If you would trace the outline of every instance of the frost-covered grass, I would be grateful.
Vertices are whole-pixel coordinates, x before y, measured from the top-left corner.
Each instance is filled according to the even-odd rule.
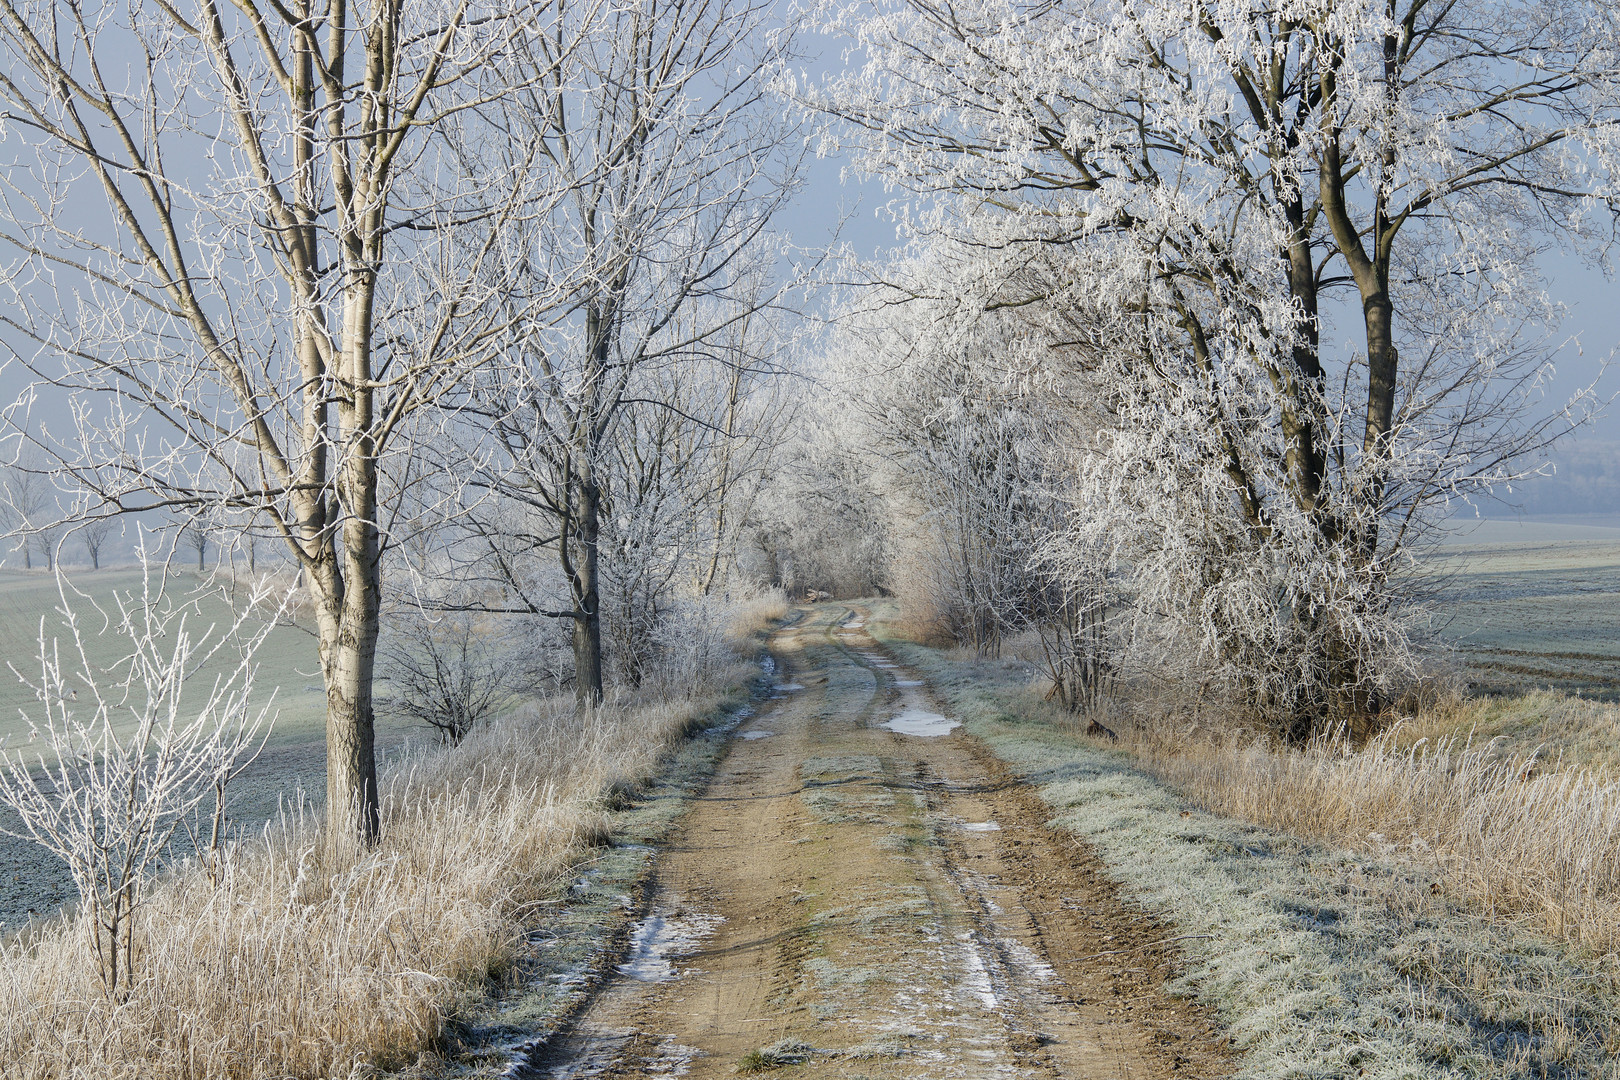
[[[1028,670],[1018,662],[954,662],[929,649],[895,641],[895,650],[927,674],[963,721],[1053,806],[1053,823],[1091,843],[1130,896],[1173,926],[1186,965],[1174,985],[1217,1006],[1240,1054],[1239,1077],[1620,1076],[1620,962],[1503,917],[1488,917],[1467,894],[1439,883],[1441,871],[1420,852],[1358,849],[1303,839],[1296,833],[1210,813],[1207,788],[1196,798],[1148,773],[1126,747],[1104,747],[1075,734],[1075,724],[1028,692]],[[1211,771],[1208,782],[1242,792],[1256,777]],[[1338,782],[1331,776],[1316,775],[1318,790]],[[1278,822],[1291,820],[1279,800]]]
[[[1136,730],[1127,739],[1136,763],[1208,809],[1377,856],[1397,851],[1429,873],[1441,888],[1468,901],[1473,911],[1517,921],[1597,955],[1620,954],[1620,785],[1615,784],[1620,707],[1542,691],[1524,696],[1442,700],[1355,750],[1331,741],[1293,750],[1245,738],[1181,740]]]
[[[1613,600],[1620,587],[1620,530],[1526,522],[1488,522],[1425,555],[1427,567],[1450,577],[1449,586],[1436,602],[1437,631],[1458,645],[1458,670],[1474,687],[1512,696],[1550,687],[1615,701],[1620,698],[1620,605]]]
[[[409,1065],[424,1051],[442,1047],[459,1017],[475,1017],[488,994],[511,988],[529,928],[568,897],[582,861],[624,854],[627,874],[640,865],[640,852],[597,848],[612,834],[619,793],[643,791],[673,747],[743,693],[737,687],[752,669],[732,668],[683,698],[623,698],[581,718],[560,698],[536,702],[477,730],[455,748],[426,747],[392,758],[383,774],[384,831],[375,849],[350,853],[329,864],[314,816],[292,819],[235,849],[222,884],[183,867],[156,883],[137,915],[138,979],[125,1000],[103,996],[76,916],[39,929],[0,950],[0,1062],[8,1079],[354,1077]],[[638,831],[651,835],[682,800],[666,799],[637,812]],[[702,738],[711,765],[722,738]]]
[[[1447,738],[1471,739],[1475,744],[1488,744],[1499,759],[1536,757],[1539,769],[1594,769],[1620,777],[1620,704],[1575,696],[1554,690],[1535,690],[1521,694],[1450,697],[1428,704],[1390,733],[1395,746],[1407,750],[1426,740],[1431,743]]]

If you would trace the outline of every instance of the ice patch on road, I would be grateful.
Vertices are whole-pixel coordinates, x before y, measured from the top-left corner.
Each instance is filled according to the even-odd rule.
[[[880,726],[897,733],[921,737],[934,737],[946,735],[953,729],[960,726],[959,722],[920,708],[907,708]]]
[[[962,830],[972,832],[985,832],[1000,831],[1001,827],[997,822],[991,821],[981,822],[963,823],[959,826]]]
[[[754,715],[756,709],[751,705],[744,705],[729,716],[722,724],[704,729],[702,733],[706,735],[723,734],[729,734]]]
[[[632,980],[644,982],[661,982],[676,978],[677,972],[670,958],[689,954],[725,920],[721,915],[697,914],[680,917],[663,914],[654,914],[633,925],[629,956],[616,970]]]
[[[740,737],[747,740],[754,740],[772,736],[777,733],[773,731],[760,729],[756,729],[740,733]]]
[[[979,1006],[994,1012],[1000,1004],[994,990],[989,971],[980,952],[979,944],[972,933],[964,932],[955,935],[961,944],[965,977],[962,981],[961,989],[977,998]]]
[[[960,724],[925,707],[925,701],[922,695],[913,690],[907,690],[901,694],[901,708],[899,712],[880,726],[897,733],[921,737],[935,737],[947,735]]]
[[[923,680],[896,680],[894,686],[905,688],[912,687],[918,687],[924,685]]]

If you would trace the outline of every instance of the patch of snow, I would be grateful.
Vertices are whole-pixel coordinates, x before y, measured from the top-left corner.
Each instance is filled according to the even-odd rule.
[[[617,969],[622,975],[640,982],[662,982],[675,978],[677,973],[670,958],[689,954],[725,920],[721,915],[700,914],[678,917],[656,913],[635,924],[632,930],[629,956]]]
[[[961,725],[958,722],[920,708],[907,708],[879,726],[898,733],[920,737],[936,737],[946,735],[953,729]]]
[[[959,826],[962,830],[972,832],[985,832],[1000,831],[1001,827],[997,822],[991,821],[981,822],[963,823]]]
[[[646,1064],[647,1074],[659,1076],[683,1076],[688,1073],[693,1059],[699,1052],[696,1048],[678,1043],[670,1036],[666,1036],[658,1047],[657,1056]]]
[[[740,733],[740,737],[746,740],[753,740],[760,739],[772,736],[777,733],[773,731],[760,729],[756,729]]]
[[[924,685],[924,680],[896,680],[894,684],[898,687],[918,687]]]
[[[965,932],[957,935],[957,940],[963,943],[963,958],[966,971],[961,987],[978,999],[978,1003],[985,1009],[993,1011],[998,1008],[999,1002],[994,992],[989,971],[980,953],[978,943],[973,934]]]
[[[1028,976],[1041,981],[1049,981],[1057,978],[1057,974],[1052,966],[1040,959],[1038,955],[1021,942],[1010,938],[999,938],[998,944],[1003,952],[1015,966]]]

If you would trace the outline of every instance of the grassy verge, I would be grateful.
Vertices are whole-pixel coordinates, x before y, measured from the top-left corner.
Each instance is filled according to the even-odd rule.
[[[740,666],[709,680],[712,688],[672,697],[621,698],[584,717],[563,699],[535,702],[477,731],[453,749],[421,749],[391,758],[382,777],[385,831],[376,847],[327,863],[316,820],[293,812],[260,839],[239,844],[220,883],[182,867],[155,884],[137,917],[140,981],[125,1001],[107,1000],[94,976],[85,933],[72,917],[5,945],[0,954],[0,1060],[9,1079],[355,1077],[395,1071],[502,1069],[509,1048],[559,1019],[577,999],[623,908],[624,884],[639,876],[646,856],[636,842],[660,837],[723,751],[723,734],[711,730],[748,697],[757,668]],[[759,636],[755,611],[742,633]]]
[[[1281,796],[1270,827],[1211,811],[1269,785],[1259,765],[1239,774],[1213,764],[1196,792],[1176,782],[1165,761],[1080,737],[1072,720],[1029,693],[1023,664],[961,661],[896,638],[879,619],[867,626],[928,677],[970,731],[1030,782],[1053,808],[1053,824],[1090,842],[1133,898],[1176,926],[1185,966],[1175,985],[1217,1006],[1241,1055],[1239,1077],[1620,1076],[1620,969],[1614,960],[1507,919],[1486,917],[1470,898],[1440,884],[1438,863],[1408,849],[1357,849],[1300,836],[1314,826],[1290,817]],[[1339,781],[1318,771],[1309,781],[1322,789]],[[1222,797],[1223,784],[1249,793]]]
[[[642,911],[654,846],[665,840],[725,755],[734,729],[748,714],[748,695],[737,689],[694,718],[670,752],[638,776],[617,778],[604,789],[603,818],[610,840],[571,863],[542,909],[529,921],[500,978],[469,990],[456,1008],[437,1048],[417,1062],[412,1075],[475,1077],[506,1075],[513,1060],[543,1046],[587,999],[619,952],[631,920]]]

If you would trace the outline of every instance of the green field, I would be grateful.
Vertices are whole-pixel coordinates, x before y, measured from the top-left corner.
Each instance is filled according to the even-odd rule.
[[[256,654],[259,667],[255,688],[257,700],[273,704],[275,718],[264,753],[233,786],[231,816],[236,829],[256,831],[280,813],[280,807],[302,790],[316,806],[324,797],[324,702],[314,636],[291,625],[275,627]],[[11,668],[37,681],[40,632],[58,641],[65,655],[72,645],[58,609],[63,603],[53,576],[0,571],[0,688],[0,734],[8,748],[27,749],[30,714],[38,718],[39,703]],[[64,869],[30,842],[0,835],[0,926],[17,927],[33,914],[47,915],[74,895]],[[140,593],[142,581],[139,571],[76,572],[71,584],[88,598],[73,597],[92,666],[110,667],[130,651],[127,640],[117,633],[116,623],[103,634],[104,619],[95,607],[116,614],[115,593]],[[229,602],[217,593],[201,592],[196,574],[172,577],[165,602],[171,608],[188,608],[187,629],[195,635],[214,625],[224,629],[232,618]],[[395,722],[379,709],[378,746],[386,753],[420,730]],[[13,824],[8,814],[0,813],[0,830]],[[224,666],[223,660],[202,670],[203,677]]]
[[[13,667],[31,679],[38,679],[39,635],[58,641],[65,657],[72,644],[59,609],[63,601],[53,577],[0,571],[0,657],[8,664],[0,681],[0,735],[12,745],[29,730],[24,713],[39,707],[31,691],[11,672]],[[277,717],[273,739],[278,743],[303,742],[320,733],[325,713],[314,637],[293,625],[274,628],[256,655],[260,668],[257,684],[259,700],[268,701],[273,691]],[[113,626],[102,634],[105,620],[97,607],[116,618],[115,593],[140,595],[142,580],[139,570],[76,573],[70,583],[86,597],[69,596],[85,637],[91,664],[108,668],[129,652],[129,643]],[[172,578],[162,607],[166,610],[186,610],[186,629],[195,637],[214,625],[225,629],[233,616],[230,607],[217,592],[199,593],[197,576],[186,574]],[[223,669],[226,664],[214,663],[205,672]]]
[[[1620,700],[1620,526],[1526,519],[1521,521],[1489,521],[1456,529],[1426,561],[1445,586],[1436,606],[1440,636],[1455,646],[1462,671],[1476,690],[1501,693],[1548,687],[1594,697]]]

